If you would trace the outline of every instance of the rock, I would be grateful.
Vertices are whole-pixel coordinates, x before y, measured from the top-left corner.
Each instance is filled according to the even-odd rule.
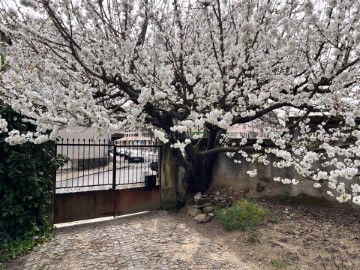
[[[214,199],[214,201],[219,202],[224,200],[226,199],[222,196],[215,196]]]
[[[200,223],[204,223],[209,221],[211,220],[213,216],[208,214],[200,214],[196,216],[195,215],[194,220]]]
[[[212,206],[207,206],[203,208],[203,213],[212,213],[214,211],[214,207]]]
[[[191,199],[186,203],[187,207],[190,207],[203,208],[207,206],[211,205],[211,199],[207,197],[208,198],[204,198],[198,199],[200,200],[196,203],[194,199]]]
[[[202,209],[206,207],[211,206],[211,203],[203,203],[205,204],[193,205],[194,208]]]
[[[201,209],[196,208],[191,206],[187,207],[187,214],[188,214],[193,217],[198,216],[196,215],[202,214],[202,213]]]
[[[229,206],[229,204],[225,201],[227,200],[222,200],[218,202],[217,205],[221,208],[225,208]]]
[[[204,197],[200,198],[200,199],[198,203],[200,205],[208,204],[211,203],[211,199],[207,197]]]

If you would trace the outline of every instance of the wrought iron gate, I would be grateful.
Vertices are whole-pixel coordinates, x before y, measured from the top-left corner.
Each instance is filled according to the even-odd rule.
[[[123,141],[118,144],[104,141],[78,140],[63,140],[56,145],[56,151],[68,159],[67,163],[56,172],[54,204],[54,223],[66,222],[108,216],[112,216],[148,210],[159,209],[161,204],[160,195],[161,176],[160,172],[161,152],[161,146],[154,141]]]

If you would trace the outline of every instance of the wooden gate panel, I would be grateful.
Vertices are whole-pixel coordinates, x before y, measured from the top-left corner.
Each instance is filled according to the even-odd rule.
[[[160,209],[161,205],[160,191],[160,187],[158,186],[152,189],[140,188],[125,189],[121,190],[116,190],[114,196],[114,207],[115,215],[120,215],[139,212],[143,211],[154,210]]]
[[[113,216],[113,190],[101,190],[97,191],[91,191],[72,193],[55,194],[55,208],[54,223],[58,223],[75,221],[102,217],[109,216]]]

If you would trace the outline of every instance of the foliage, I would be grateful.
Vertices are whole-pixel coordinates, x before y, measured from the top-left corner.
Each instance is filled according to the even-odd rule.
[[[41,232],[29,232],[25,235],[17,237],[18,239],[8,243],[0,245],[1,249],[0,250],[0,270],[5,268],[7,262],[17,257],[25,254],[31,250],[37,245],[42,243],[50,239],[51,239],[53,232],[53,228],[50,226],[43,228]]]
[[[241,200],[236,202],[230,207],[222,209],[217,209],[216,214],[217,218],[221,221],[224,226],[226,230],[232,230],[239,229],[243,231],[245,230],[252,229],[259,225],[261,221],[265,219],[268,215],[268,211],[264,207],[252,202],[245,200]]]
[[[252,244],[256,244],[260,242],[259,236],[258,234],[253,232],[248,238],[247,241]]]
[[[283,254],[281,259],[277,258],[271,259],[270,261],[270,265],[273,267],[271,268],[279,269],[283,269],[287,268],[298,261],[299,260],[299,256],[295,253],[289,252],[285,252],[287,253]]]
[[[205,0],[191,1],[185,0],[163,1],[159,0],[113,1],[82,0],[70,2],[66,0],[26,0],[15,9],[5,5],[0,11],[0,29],[14,40],[7,52],[11,66],[0,84],[0,91],[9,104],[24,115],[31,116],[36,126],[36,131],[25,137],[12,132],[6,140],[13,144],[21,143],[25,140],[38,142],[54,138],[61,127],[85,124],[101,130],[143,127],[151,127],[156,137],[172,145],[178,162],[186,169],[184,184],[191,191],[205,191],[210,185],[214,156],[221,152],[238,153],[250,162],[255,161],[269,164],[268,155],[275,155],[280,160],[271,164],[280,168],[293,167],[302,176],[315,181],[314,188],[324,187],[341,202],[352,201],[360,205],[360,184],[346,185],[347,180],[359,181],[360,123],[359,73],[360,63],[360,5],[358,0],[339,1],[325,0],[291,1]],[[239,143],[233,145],[226,140],[225,132],[239,124],[251,125],[255,122],[266,127],[273,147],[267,147],[261,138],[250,141],[245,138]],[[195,130],[200,132],[191,136],[170,136],[172,132],[190,132]],[[299,179],[273,178],[285,184],[298,184]],[[248,171],[249,175],[255,176],[257,171]]]
[[[273,268],[278,269],[282,269],[287,268],[287,264],[282,260],[280,259],[273,259],[270,261],[270,265],[271,264]]]
[[[53,143],[49,142],[43,145],[35,145],[28,143],[18,146],[12,146],[2,143],[0,153],[1,157],[0,170],[0,176],[2,180],[0,184],[0,191],[2,202],[0,209],[1,214],[0,229],[0,243],[5,243],[15,240],[18,235],[23,235],[30,231],[34,230],[34,233],[40,231],[43,226],[49,226],[46,215],[53,191],[53,184],[52,175],[54,167],[53,162],[54,155],[53,151],[54,147]]]

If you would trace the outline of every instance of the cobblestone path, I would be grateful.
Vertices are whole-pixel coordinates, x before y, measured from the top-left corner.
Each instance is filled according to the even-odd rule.
[[[61,228],[57,229],[54,239],[50,241],[35,251],[17,260],[15,264],[11,264],[8,269],[23,270],[79,270],[132,269],[136,270],[147,269],[250,269],[231,254],[224,251],[221,246],[212,243],[210,239],[203,238],[196,232],[188,228],[183,224],[179,224],[164,211],[154,211],[149,213],[106,221]]]

